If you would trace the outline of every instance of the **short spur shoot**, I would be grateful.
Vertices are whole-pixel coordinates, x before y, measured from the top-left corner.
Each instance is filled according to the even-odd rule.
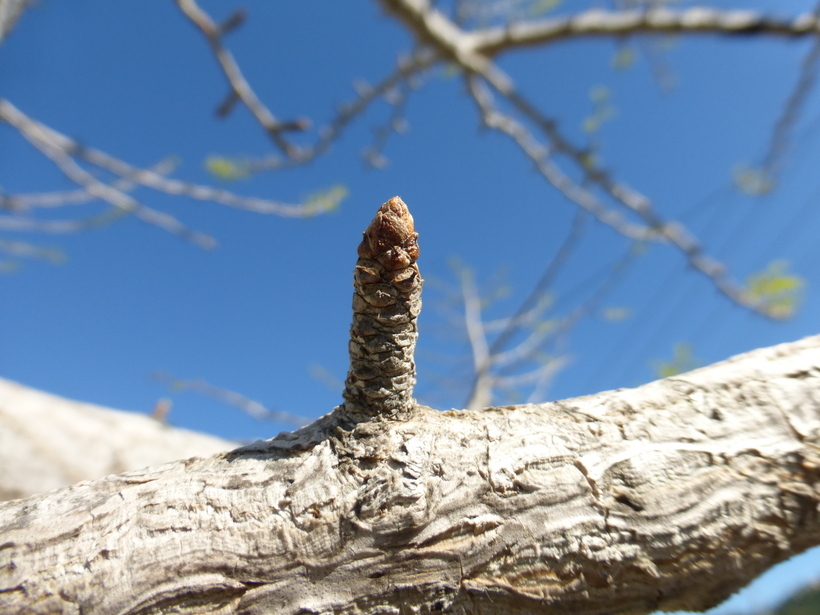
[[[377,418],[403,420],[410,415],[416,403],[412,396],[415,383],[414,351],[417,337],[417,318],[420,312],[422,280],[416,263],[419,251],[413,218],[404,202],[398,197],[393,197],[381,206],[363,234],[354,275],[353,316],[349,341],[350,367],[344,390],[345,401],[340,409],[350,420],[359,421]]]

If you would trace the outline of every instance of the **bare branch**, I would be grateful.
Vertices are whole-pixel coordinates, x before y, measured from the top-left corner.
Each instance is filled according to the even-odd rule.
[[[172,391],[192,391],[221,401],[239,409],[257,420],[268,420],[282,422],[298,428],[308,424],[309,420],[303,417],[286,412],[270,409],[259,402],[251,399],[241,394],[231,390],[215,386],[202,379],[185,380],[176,378],[167,373],[158,372],[153,374],[154,379],[167,385]]]
[[[546,404],[494,408],[479,412],[438,412],[419,406],[407,421],[371,421],[343,430],[329,416],[299,431],[205,459],[194,459],[107,478],[0,505],[3,546],[0,578],[5,613],[77,613],[111,614],[163,612],[278,613],[482,613],[488,615],[702,611],[721,602],[767,568],[820,543],[820,453],[820,336],[740,355],[714,366],[645,385]]]
[[[496,355],[517,332],[520,317],[535,309],[558,273],[564,265],[580,239],[586,219],[585,211],[579,208],[567,235],[554,257],[549,262],[541,277],[519,307],[509,326],[503,331],[493,343],[491,353]]]
[[[4,252],[13,256],[44,259],[56,264],[65,259],[63,253],[55,249],[38,246],[24,242],[0,239],[0,252]]]
[[[559,371],[569,363],[568,357],[558,357],[547,361],[544,365],[525,373],[507,376],[496,376],[493,378],[495,387],[514,389],[523,385],[527,385],[550,379]]]
[[[401,83],[391,93],[385,96],[392,108],[388,119],[385,123],[374,130],[373,141],[365,151],[365,161],[374,168],[384,168],[387,164],[387,160],[383,154],[384,149],[390,136],[394,133],[400,133],[406,130],[407,122],[405,118],[406,109],[412,88],[409,82]]]
[[[120,219],[129,213],[121,208],[114,206],[99,215],[69,220],[38,220],[21,216],[0,216],[0,230],[23,232],[36,232],[50,234],[65,234],[77,232],[106,225]]]
[[[573,39],[592,37],[616,38],[636,34],[669,34],[673,33],[730,35],[735,36],[761,35],[790,37],[817,36],[820,32],[817,17],[809,12],[793,18],[780,19],[750,10],[725,10],[703,7],[693,7],[677,11],[662,7],[645,10],[611,11],[592,9],[571,15],[467,33],[463,44],[473,52],[487,56],[493,56],[505,51]],[[406,0],[406,4],[412,4],[420,10],[428,3],[423,0]]]
[[[482,325],[480,300],[475,285],[472,272],[462,268],[460,277],[464,308],[464,322],[470,346],[473,361],[474,381],[464,408],[471,409],[487,407],[492,403],[492,379],[489,373],[489,367],[492,361],[484,329]]]
[[[61,207],[67,205],[80,205],[99,199],[82,188],[75,190],[20,194],[0,195],[0,209],[7,209],[13,211],[19,211],[28,210],[36,207],[43,208]],[[166,175],[172,172],[177,166],[177,161],[173,158],[167,158],[149,169],[161,175]],[[135,188],[138,184],[128,179],[120,178],[111,183],[112,187],[122,192],[127,192]]]
[[[0,118],[10,123],[36,148],[48,158],[72,181],[81,186],[90,194],[136,217],[142,221],[160,228],[207,249],[215,248],[216,243],[211,237],[191,230],[173,217],[143,205],[132,197],[100,181],[74,161],[58,134],[44,126],[28,119],[8,102],[0,99]]]
[[[571,180],[551,159],[551,150],[542,145],[525,126],[510,116],[499,112],[493,105],[490,93],[479,85],[477,78],[470,76],[468,80],[469,90],[480,111],[484,125],[509,136],[533,162],[537,170],[556,188],[567,198],[593,215],[600,222],[611,227],[620,234],[633,240],[644,241],[658,240],[658,231],[650,227],[631,223],[620,213],[608,207],[589,190]]]
[[[177,5],[186,17],[197,27],[202,31],[223,71],[235,97],[243,102],[279,149],[289,157],[298,157],[298,149],[293,146],[282,136],[282,132],[289,130],[306,130],[310,125],[309,120],[299,120],[295,122],[281,123],[259,99],[249,85],[232,55],[222,44],[221,39],[223,31],[211,18],[205,11],[200,8],[194,0],[176,0]]]
[[[14,27],[17,21],[27,7],[31,4],[31,0],[2,0],[0,3],[0,42],[2,42],[8,34]]]
[[[654,209],[650,200],[627,185],[614,181],[604,170],[594,167],[588,152],[571,144],[558,130],[556,122],[550,119],[518,92],[512,79],[487,57],[477,52],[469,34],[464,32],[440,12],[432,8],[428,0],[381,0],[382,4],[401,19],[416,35],[420,41],[432,44],[443,56],[449,58],[466,71],[469,81],[477,74],[494,90],[511,104],[519,114],[534,124],[550,142],[549,150],[539,145],[520,123],[490,107],[491,103],[487,95],[479,96],[474,80],[470,88],[487,125],[508,134],[536,164],[539,170],[553,185],[579,205],[588,209],[599,219],[630,238],[644,240],[667,241],[682,251],[691,266],[709,277],[718,290],[733,301],[769,318],[780,318],[779,314],[764,302],[751,295],[729,278],[725,266],[706,256],[700,245],[681,224],[664,220]],[[621,218],[608,210],[589,191],[573,182],[548,160],[551,153],[563,154],[583,173],[587,181],[599,187],[615,201],[643,220],[647,226],[635,228],[624,224]],[[644,236],[636,238],[636,230]]]
[[[815,85],[817,68],[820,60],[820,38],[816,38],[803,62],[798,80],[784,107],[780,117],[776,123],[772,133],[767,151],[763,159],[761,170],[767,180],[772,181],[780,170],[785,153],[789,146],[790,132],[799,117],[807,98]],[[814,13],[815,17],[820,16],[820,4],[817,4]]]
[[[416,51],[412,55],[400,57],[395,70],[377,84],[373,86],[363,83],[356,84],[357,97],[354,101],[340,105],[334,118],[326,125],[319,129],[319,138],[313,146],[300,148],[300,157],[296,159],[283,159],[277,156],[272,156],[248,162],[245,168],[249,173],[287,168],[308,163],[326,153],[332,144],[343,132],[348,125],[378,99],[384,97],[402,83],[409,81],[440,60],[436,52],[428,47]]]
[[[4,120],[14,126],[29,141],[47,145],[50,151],[58,153],[61,159],[77,157],[97,167],[108,171],[131,182],[168,194],[188,197],[197,200],[210,201],[231,207],[257,213],[278,215],[284,217],[305,217],[312,216],[322,212],[311,203],[296,205],[292,205],[266,199],[244,197],[223,189],[180,181],[165,177],[158,171],[136,167],[101,151],[85,147],[64,135],[28,117],[6,100],[0,98],[0,120]],[[115,192],[121,192],[114,185],[104,186],[99,190],[111,195]],[[96,179],[92,177],[93,182],[99,183]]]

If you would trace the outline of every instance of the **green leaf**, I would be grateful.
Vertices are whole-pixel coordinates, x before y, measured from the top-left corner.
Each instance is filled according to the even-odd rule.
[[[685,343],[679,343],[674,346],[672,359],[670,361],[656,360],[651,362],[652,368],[657,378],[666,378],[690,371],[698,367],[700,363],[693,355],[691,344]]]
[[[207,158],[205,165],[207,171],[218,178],[225,181],[233,181],[246,178],[250,175],[247,162],[242,160],[218,156],[211,156]]]
[[[805,286],[805,280],[800,276],[788,273],[790,263],[786,260],[780,259],[771,262],[763,271],[752,274],[747,278],[746,291],[752,300],[763,302],[772,315],[777,318],[788,318],[794,315],[802,298],[802,291]]]
[[[609,87],[598,85],[591,88],[589,95],[590,99],[593,103],[593,112],[586,118],[585,118],[582,125],[585,132],[589,134],[599,131],[604,122],[612,118],[616,112],[616,108],[610,104],[611,92]]]
[[[590,91],[589,96],[591,101],[597,104],[601,104],[606,103],[610,100],[611,96],[610,90],[607,86],[598,85],[592,87]]]
[[[605,320],[612,322],[617,322],[625,320],[632,316],[632,309],[627,307],[610,307],[602,310],[602,315]]]
[[[327,189],[310,194],[303,200],[303,204],[308,211],[308,215],[316,215],[338,210],[341,202],[349,195],[349,191],[346,186],[339,184]]]
[[[543,15],[553,10],[562,4],[563,0],[535,0],[530,8],[532,15],[536,16]]]
[[[600,122],[597,117],[591,116],[584,119],[582,126],[584,131],[588,134],[596,132],[600,127]]]
[[[636,62],[636,54],[633,48],[628,46],[620,46],[611,61],[613,68],[620,70],[625,70],[631,67]]]
[[[751,196],[759,196],[767,194],[773,191],[776,187],[776,179],[764,169],[755,169],[746,165],[737,165],[732,173],[732,177],[736,187],[741,191]]]

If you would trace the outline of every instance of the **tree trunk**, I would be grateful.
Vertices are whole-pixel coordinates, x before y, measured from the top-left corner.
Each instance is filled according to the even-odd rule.
[[[266,613],[646,613],[659,609],[704,609],[718,603],[771,565],[820,543],[818,496],[820,453],[820,336],[744,354],[710,367],[636,388],[550,403],[466,412],[438,412],[418,406],[406,422],[376,420],[341,429],[335,412],[301,430],[206,459],[196,458],[80,484],[44,495],[0,504],[0,613],[142,614],[163,612]]]

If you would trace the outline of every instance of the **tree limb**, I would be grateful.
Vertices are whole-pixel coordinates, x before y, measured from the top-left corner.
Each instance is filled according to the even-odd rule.
[[[778,18],[751,10],[724,10],[707,7],[691,7],[679,10],[664,8],[653,8],[646,10],[611,11],[592,9],[569,15],[532,22],[518,23],[503,27],[483,29],[469,34],[469,44],[475,52],[490,56],[516,49],[581,38],[596,37],[616,38],[639,34],[707,34],[737,36],[760,35],[789,37],[820,36],[820,22],[815,14],[805,13],[792,18]],[[409,0],[419,5],[425,1]]]
[[[716,604],[770,566],[820,542],[820,335],[796,342],[755,351],[700,370],[633,389],[538,405],[440,413],[418,406],[409,420],[365,422],[348,431],[336,429],[334,413],[302,430],[207,459],[194,459],[90,482],[29,499],[0,504],[0,613],[147,613],[170,610],[230,613],[377,613],[406,611],[496,613],[647,613],[659,609],[704,609]]]

